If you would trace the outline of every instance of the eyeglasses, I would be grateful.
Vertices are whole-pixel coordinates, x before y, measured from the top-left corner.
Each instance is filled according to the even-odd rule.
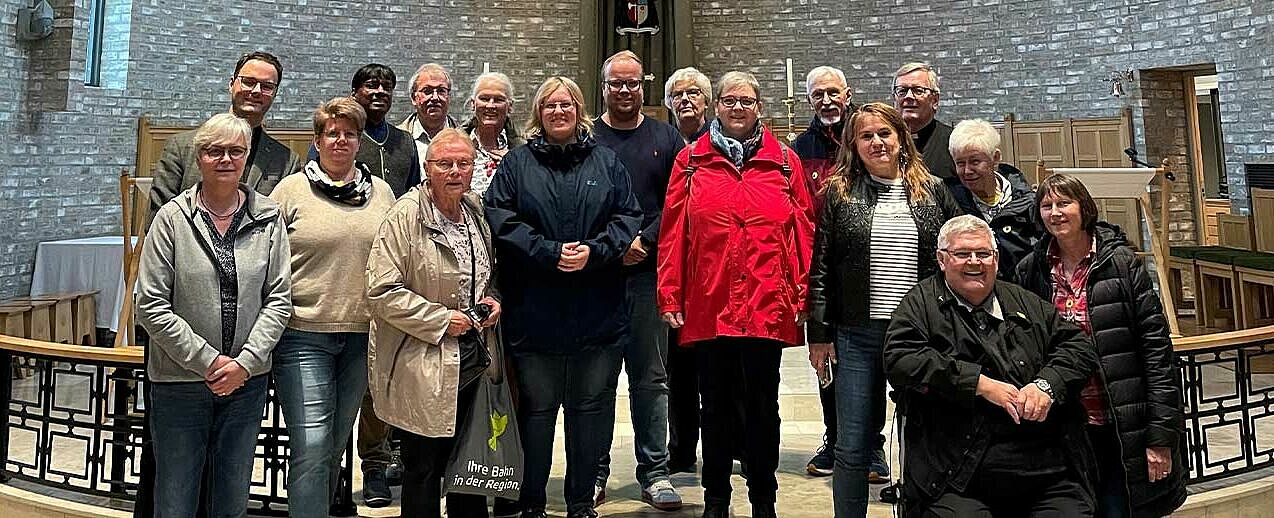
[[[834,90],[828,90],[824,91],[815,91],[808,96],[813,100],[820,101],[825,98],[831,101],[836,101],[841,99],[844,95],[842,92]]]
[[[435,159],[433,160],[426,160],[426,163],[433,164],[442,172],[449,172],[458,168],[459,170],[464,171],[472,169],[474,165],[474,161],[468,160],[454,161],[446,159]]]
[[[395,83],[391,81],[375,80],[367,80],[360,85],[360,87],[369,90],[373,90],[382,89],[386,91],[392,91],[395,87]]]
[[[606,80],[605,83],[612,91],[622,91],[625,87],[630,91],[635,91],[641,88],[642,84],[640,80],[635,79],[623,80],[619,80]]]
[[[551,112],[555,110],[560,110],[563,112],[568,112],[575,109],[575,104],[572,102],[559,102],[555,103],[545,103],[540,106],[543,111]]]
[[[703,95],[703,91],[698,88],[689,88],[684,90],[673,92],[670,97],[674,100],[677,100],[683,97],[690,99],[700,99]]]
[[[201,149],[201,154],[206,160],[215,161],[227,157],[232,160],[238,160],[244,158],[248,151],[246,148],[237,146],[229,147],[212,146]]]
[[[725,97],[718,100],[722,105],[728,108],[733,108],[739,106],[745,109],[749,109],[754,107],[758,103],[758,99],[755,98],[743,97],[738,98],[734,97]]]
[[[892,91],[894,97],[901,99],[906,97],[910,94],[914,95],[917,98],[924,98],[938,91],[935,89],[919,86],[895,86]]]
[[[980,261],[988,261],[997,255],[996,251],[992,250],[960,250],[954,251],[944,248],[941,250],[958,260],[966,262],[975,257]]]
[[[277,91],[278,84],[272,82],[264,81],[254,78],[240,75],[235,77],[245,89],[252,90],[259,87],[262,94],[271,95]]]
[[[335,141],[343,138],[348,141],[358,140],[360,137],[359,133],[354,131],[338,131],[337,130],[324,132],[323,136],[329,140]]]
[[[423,87],[415,91],[425,97],[429,97],[435,95],[442,97],[448,97],[451,90],[450,88],[442,86],[436,87]],[[388,89],[392,89],[392,85],[391,87]]]

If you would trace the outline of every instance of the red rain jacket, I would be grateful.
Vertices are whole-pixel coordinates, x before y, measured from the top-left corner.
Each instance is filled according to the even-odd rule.
[[[721,337],[747,337],[773,339],[793,346],[805,343],[796,315],[805,311],[814,237],[812,201],[799,158],[765,127],[760,150],[745,162],[742,172],[712,144],[710,134],[705,134],[677,155],[669,184],[659,240],[658,301],[660,312],[682,312],[686,321],[679,334],[681,345]]]

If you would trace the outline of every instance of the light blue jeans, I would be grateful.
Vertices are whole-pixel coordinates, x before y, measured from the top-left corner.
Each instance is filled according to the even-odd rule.
[[[179,383],[152,383],[150,388],[152,408],[148,409],[156,463],[154,512],[156,518],[188,518],[196,516],[207,462],[208,486],[204,490],[208,495],[208,518],[240,518],[246,515],[254,462],[254,454],[266,401],[269,375],[258,375],[227,396],[218,398],[203,382]]]
[[[868,482],[867,477],[876,447],[878,412],[882,417],[885,397],[882,357],[887,320],[871,320],[860,326],[838,326],[836,330],[836,354],[835,379],[837,422],[838,429],[834,452],[833,490],[835,518],[862,518],[866,516],[868,503]]]
[[[367,357],[368,337],[367,333],[317,333],[286,329],[274,352],[273,369],[278,397],[288,431],[289,457],[287,488],[289,515],[294,518],[327,517],[331,498],[337,479],[341,456],[348,442],[367,384]]]

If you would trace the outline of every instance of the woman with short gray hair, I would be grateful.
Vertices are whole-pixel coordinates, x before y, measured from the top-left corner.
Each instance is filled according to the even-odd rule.
[[[476,151],[471,187],[480,197],[490,184],[500,162],[509,150],[525,143],[510,117],[514,105],[513,88],[511,81],[504,73],[488,72],[481,75],[475,80],[470,96],[465,105],[473,112],[472,116],[462,124],[462,129],[473,140]]]
[[[665,84],[665,92],[664,105],[673,112],[675,119],[673,123],[687,144],[695,140],[707,132],[706,117],[706,107],[712,100],[712,87],[709,78],[694,67],[686,67],[672,72]]]
[[[137,320],[151,337],[146,357],[150,396],[148,409],[156,463],[154,515],[163,518],[196,516],[202,491],[208,494],[208,515],[220,517],[245,517],[255,449],[266,399],[272,352],[291,313],[289,245],[277,203],[239,184],[250,151],[251,130],[247,122],[228,113],[213,116],[198,129],[193,139],[203,180],[164,205],[156,214],[143,246],[138,283]]]
[[[1034,194],[1020,170],[1001,161],[1000,133],[991,123],[982,119],[960,121],[951,132],[948,146],[959,182],[947,184],[952,195],[965,213],[974,215],[986,221],[993,230],[995,239],[1000,251],[1002,265],[1014,265],[1029,253],[1043,233],[1036,224],[1033,212]],[[1013,280],[1013,268],[1007,266],[999,270],[1000,280]]]

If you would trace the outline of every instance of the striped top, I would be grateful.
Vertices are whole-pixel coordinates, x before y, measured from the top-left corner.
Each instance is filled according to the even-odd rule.
[[[869,318],[888,320],[903,297],[918,281],[918,231],[909,207],[906,188],[901,178],[894,180],[883,180],[868,174],[869,179],[883,186],[874,209],[871,230],[869,268]]]

